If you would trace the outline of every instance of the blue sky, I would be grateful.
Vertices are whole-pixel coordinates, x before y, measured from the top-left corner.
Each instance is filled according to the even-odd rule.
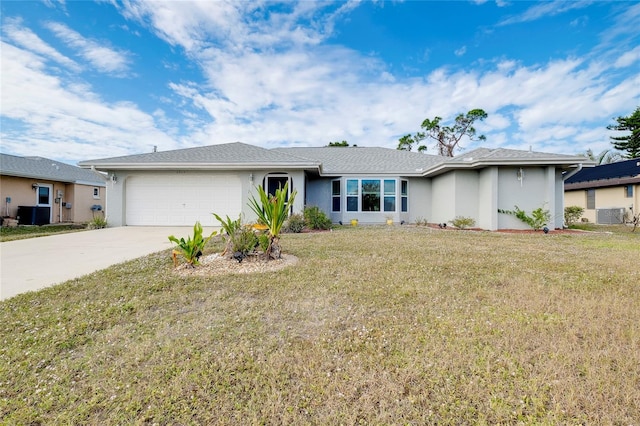
[[[590,148],[596,153],[611,147],[607,127],[616,117],[630,115],[640,103],[640,2],[567,1],[531,2],[518,1],[294,2],[261,1],[241,2],[205,1],[102,2],[48,0],[43,2],[11,1],[1,2],[1,152],[16,155],[37,155],[73,164],[83,160],[165,150],[240,141],[268,148],[282,146],[322,146],[341,139],[360,146],[396,147],[399,136],[419,130],[423,119],[441,116],[446,124],[458,114],[478,107],[486,110],[489,118],[475,127],[488,138],[480,145],[570,154],[581,153]],[[478,147],[478,142],[465,140],[457,154]],[[429,144],[428,154],[438,153],[433,144]]]

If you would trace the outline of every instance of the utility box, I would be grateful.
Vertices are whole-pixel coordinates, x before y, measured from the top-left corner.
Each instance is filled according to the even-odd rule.
[[[20,225],[44,225],[50,223],[50,207],[24,206],[18,206],[18,213],[17,211],[18,223]]]
[[[605,209],[596,209],[597,217],[596,224],[623,224],[625,216],[625,208],[609,208]]]

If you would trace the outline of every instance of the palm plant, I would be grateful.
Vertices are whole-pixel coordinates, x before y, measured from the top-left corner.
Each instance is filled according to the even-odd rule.
[[[281,248],[279,242],[281,232],[286,219],[287,219],[290,208],[293,204],[297,192],[293,190],[287,199],[288,189],[288,183],[286,183],[283,188],[280,188],[275,191],[275,195],[267,194],[262,186],[257,187],[259,198],[259,203],[253,196],[249,201],[249,205],[256,214],[260,223],[264,224],[267,228],[266,230],[269,241],[265,252],[267,259],[272,258],[277,259],[281,257]]]
[[[193,239],[191,236],[187,236],[187,240],[183,237],[179,239],[172,235],[168,237],[169,240],[177,244],[177,249],[173,250],[172,254],[175,266],[177,263],[176,256],[179,254],[183,256],[189,266],[193,267],[199,264],[199,258],[202,254],[202,251],[207,243],[217,232],[213,231],[211,235],[207,237],[203,237],[203,228],[199,222],[196,222],[193,229],[194,233]]]

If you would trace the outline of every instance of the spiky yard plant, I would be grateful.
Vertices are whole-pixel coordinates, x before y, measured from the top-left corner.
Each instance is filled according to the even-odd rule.
[[[215,218],[220,222],[222,230],[221,235],[223,239],[226,243],[225,248],[222,254],[223,256],[227,254],[233,254],[234,250],[234,244],[233,239],[237,232],[241,229],[242,225],[241,216],[239,216],[237,220],[232,220],[227,214],[226,219],[222,219],[220,216],[215,213],[212,213]]]
[[[281,232],[286,219],[287,219],[290,208],[293,204],[297,191],[293,190],[287,199],[288,189],[288,182],[283,187],[276,190],[274,195],[268,194],[261,185],[257,189],[259,200],[252,196],[249,201],[249,206],[256,214],[260,223],[264,224],[267,228],[266,232],[269,239],[269,243],[265,252],[267,259],[279,259],[281,256],[281,247],[279,243]]]
[[[174,261],[174,265],[177,265],[177,255],[180,254],[185,260],[189,266],[193,267],[199,264],[199,259],[205,246],[213,236],[217,234],[215,230],[207,237],[203,237],[203,228],[199,221],[194,224],[193,231],[193,239],[191,236],[187,236],[187,240],[183,237],[179,239],[172,235],[168,237],[169,240],[177,244],[177,248],[173,250],[172,254]]]

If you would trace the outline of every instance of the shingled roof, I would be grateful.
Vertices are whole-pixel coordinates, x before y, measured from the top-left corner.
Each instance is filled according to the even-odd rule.
[[[6,154],[0,154],[0,175],[37,179],[48,180],[60,182],[82,184],[100,186],[105,186],[106,179],[103,175],[96,172],[45,158],[41,157],[23,157]]]
[[[78,163],[82,167],[94,166],[103,169],[163,169],[187,166],[196,169],[235,169],[267,167],[271,168],[281,166],[289,168],[318,168],[320,164],[316,161],[299,158],[274,150],[265,149],[260,147],[239,142],[229,143],[166,151],[85,161]]]
[[[377,147],[288,147],[267,149],[239,142],[223,144],[94,160],[80,162],[81,167],[94,167],[101,170],[145,169],[150,170],[185,168],[208,170],[222,170],[266,168],[279,168],[314,170],[326,176],[357,174],[380,174],[414,176],[431,176],[453,169],[475,169],[496,165],[556,165],[568,168],[589,161],[583,157],[504,149],[492,149],[480,148],[452,158],[448,157]]]
[[[327,175],[364,174],[389,174],[420,175],[428,168],[445,160],[445,157],[385,148],[373,147],[292,147],[290,148],[275,148],[274,151],[282,152],[311,160],[319,161],[322,165],[322,174]]]

